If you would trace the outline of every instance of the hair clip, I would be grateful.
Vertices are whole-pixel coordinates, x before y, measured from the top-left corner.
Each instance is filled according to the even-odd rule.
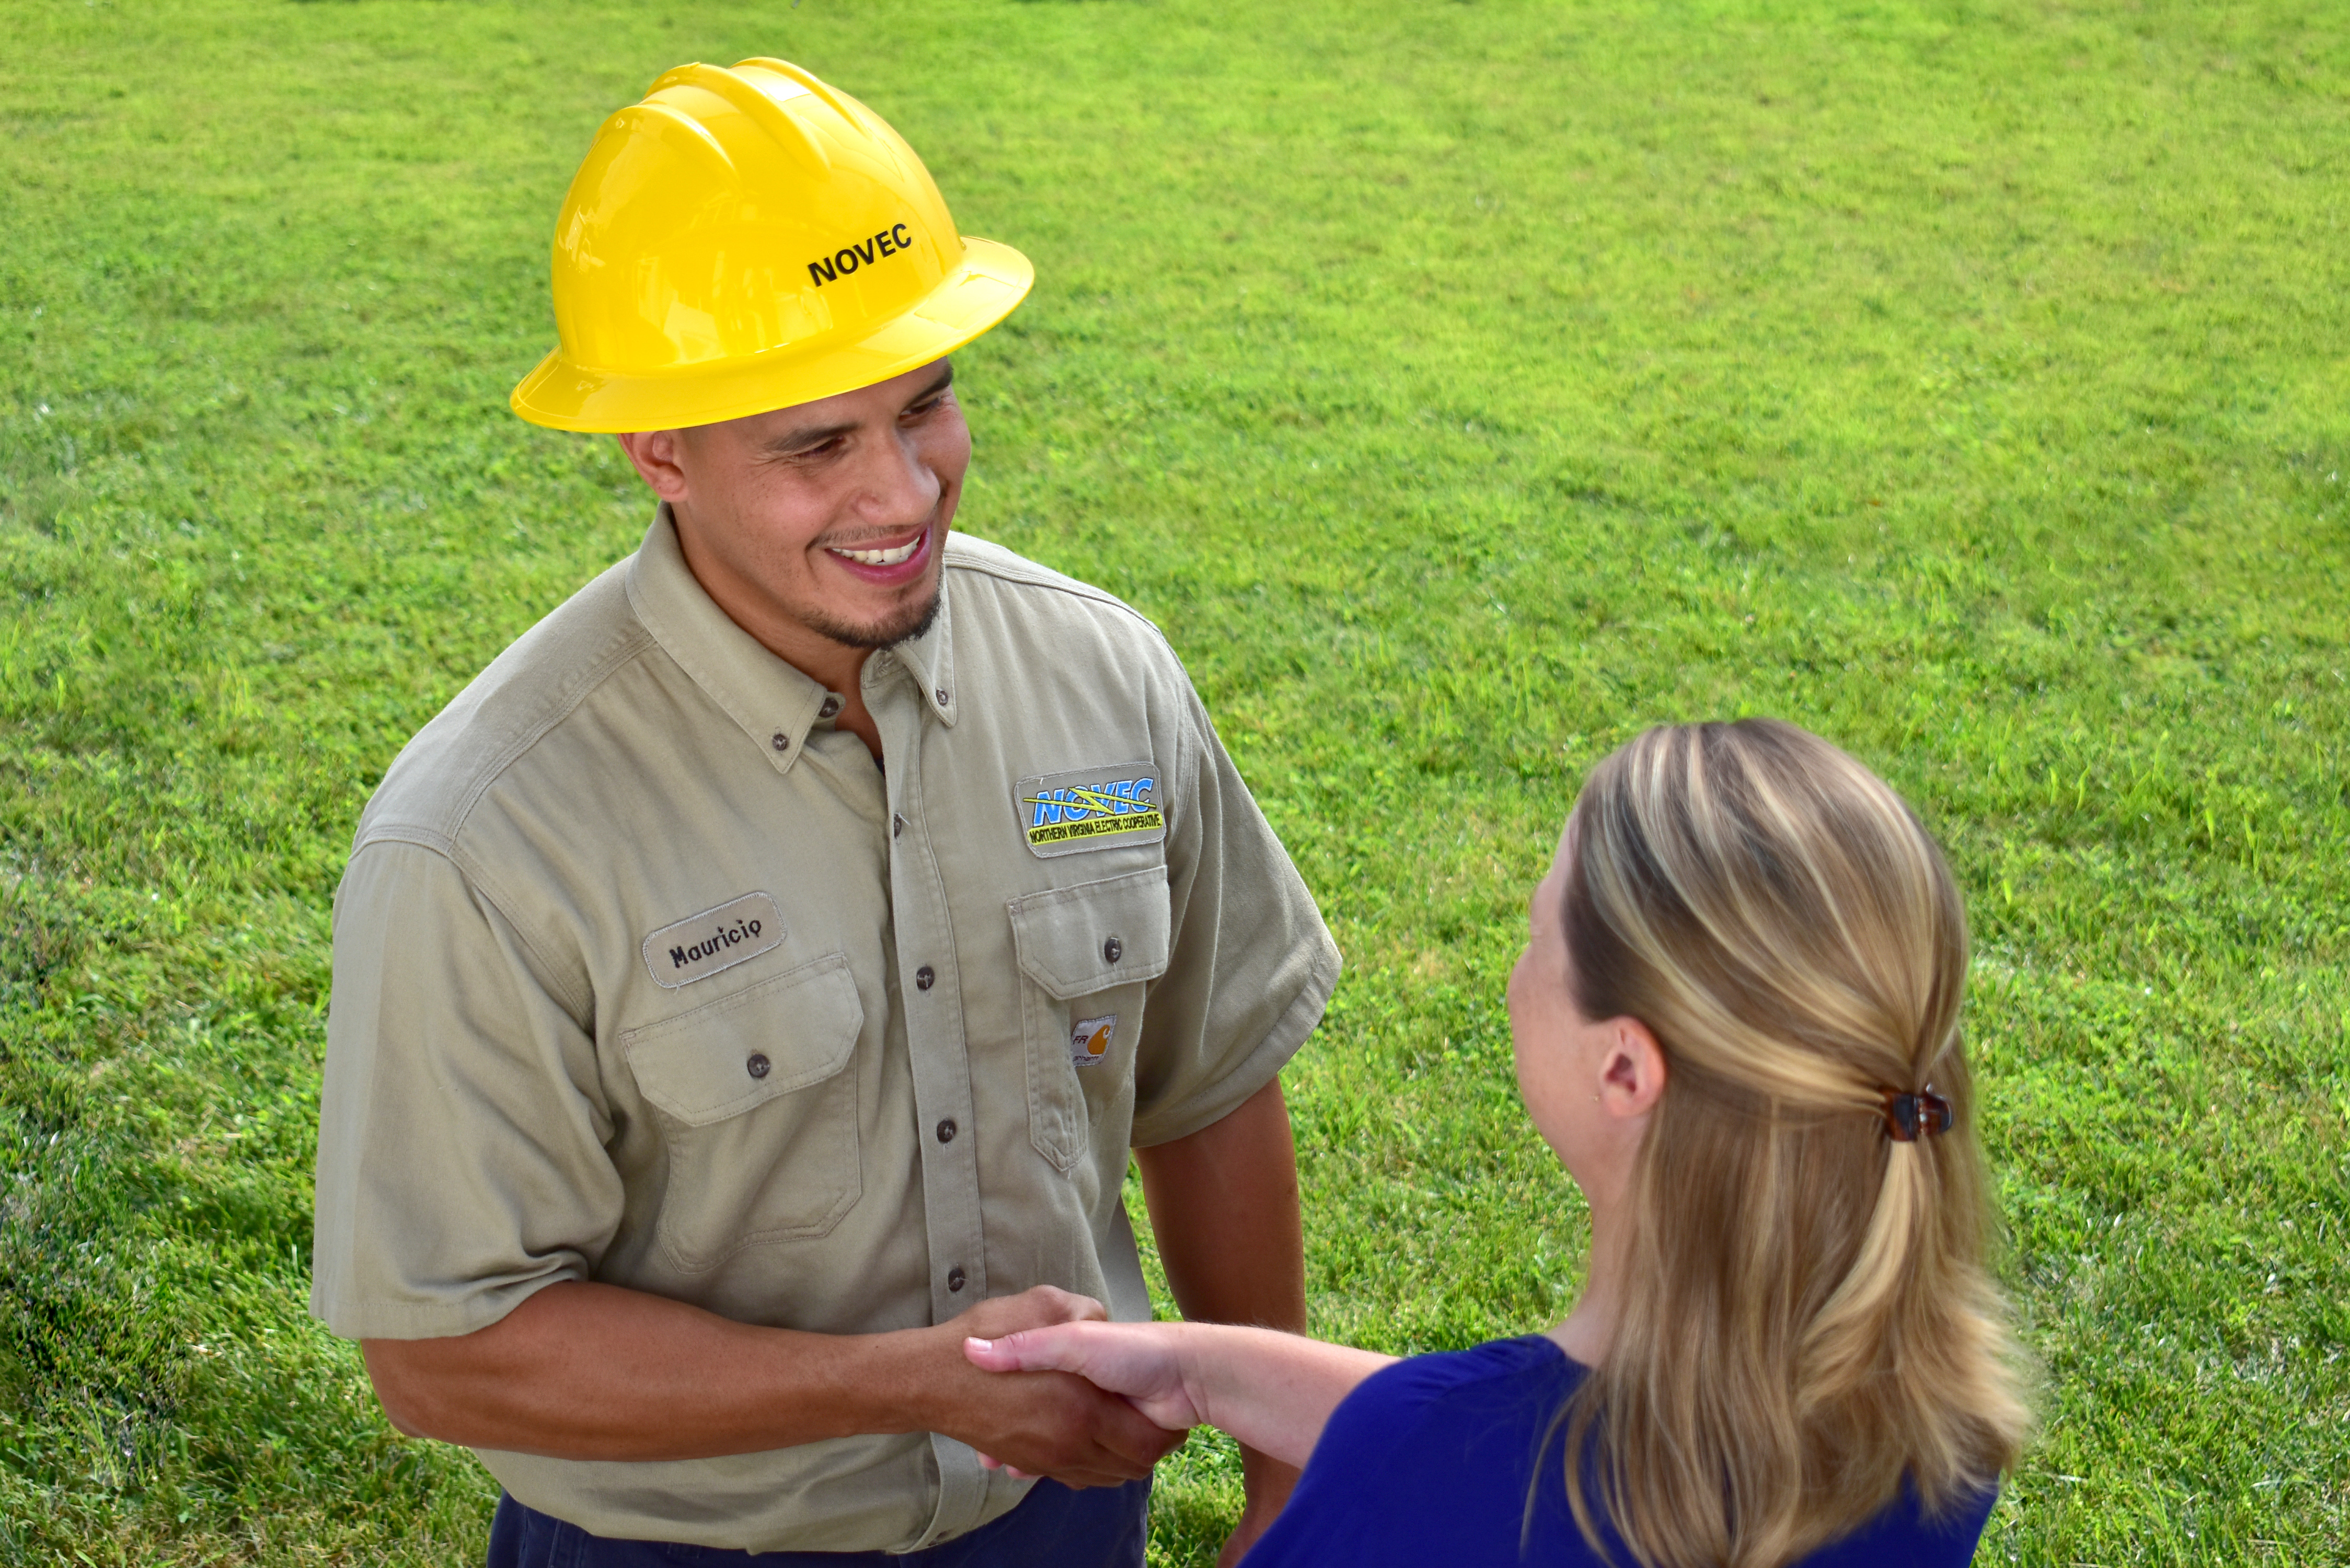
[[[1935,1094],[1930,1086],[1914,1093],[1883,1089],[1882,1113],[1887,1136],[1895,1141],[1910,1142],[1951,1130],[1954,1124],[1954,1110],[1948,1100]]]

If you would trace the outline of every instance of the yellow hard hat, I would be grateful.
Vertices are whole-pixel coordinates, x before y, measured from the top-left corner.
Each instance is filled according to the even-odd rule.
[[[877,114],[795,65],[761,57],[732,67],[689,64],[660,76],[642,100],[608,118],[567,192],[553,246],[553,296],[560,345],[514,389],[511,405],[525,420],[558,429],[611,433],[705,424],[820,399],[879,382],[950,353],[1003,318],[1032,286],[1033,265],[1014,249],[961,234],[921,161]]]

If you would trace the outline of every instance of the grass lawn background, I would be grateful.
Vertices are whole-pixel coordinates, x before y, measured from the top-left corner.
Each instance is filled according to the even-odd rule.
[[[504,395],[551,342],[545,254],[559,197],[598,119],[676,62],[784,54],[866,99],[923,153],[966,231],[1016,244],[1039,265],[1032,301],[958,361],[978,452],[962,525],[1124,594],[1168,629],[1349,955],[1332,1015],[1292,1068],[1316,1330],[1399,1353],[1541,1327],[1573,1300],[1584,1233],[1580,1202],[1515,1111],[1500,994],[1531,887],[1584,769],[1648,722],[1768,711],[1816,727],[1890,776],[1950,846],[1976,923],[1972,1025],[2023,1331],[2045,1366],[2044,1429],[1992,1517],[1983,1563],[2350,1563],[2350,16],[2332,3],[1533,4],[476,4],[0,0],[0,1563],[477,1562],[494,1489],[467,1454],[390,1433],[357,1360],[303,1314],[329,898],[358,809],[398,746],[504,644],[639,538],[650,507],[610,443],[522,426]],[[1160,1473],[1152,1562],[1204,1564],[1239,1498],[1231,1449],[1204,1433]]]

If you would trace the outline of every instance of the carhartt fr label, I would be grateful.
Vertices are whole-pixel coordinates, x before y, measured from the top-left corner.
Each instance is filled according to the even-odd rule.
[[[1107,1057],[1117,1028],[1118,1017],[1114,1014],[1077,1022],[1073,1026],[1071,1037],[1071,1054],[1074,1064],[1081,1068],[1095,1065]]]
[[[777,902],[766,892],[754,892],[650,934],[643,943],[643,956],[655,983],[672,990],[721,971],[779,947],[785,939],[785,929]]]
[[[1021,779],[1015,795],[1016,816],[1031,850],[1041,858],[1107,846],[1162,843],[1166,831],[1165,811],[1158,797],[1159,775],[1153,763],[1146,761]]]

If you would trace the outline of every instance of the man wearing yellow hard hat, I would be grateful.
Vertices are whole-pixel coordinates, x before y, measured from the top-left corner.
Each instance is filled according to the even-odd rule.
[[[920,161],[871,110],[789,63],[678,68],[604,124],[564,203],[553,254],[560,346],[514,392],[515,411],[541,425],[615,434],[660,503],[643,544],[516,641],[409,743],[366,808],[340,889],[320,1136],[313,1311],[363,1348],[383,1406],[402,1429],[473,1446],[502,1483],[494,1565],[722,1562],[1140,1564],[1149,1470],[1169,1438],[1127,1405],[1065,1375],[988,1376],[963,1360],[961,1340],[1079,1315],[1150,1315],[1121,1185],[1134,1153],[1170,1285],[1190,1316],[1305,1326],[1295,1165],[1277,1074],[1321,1017],[1339,961],[1312,899],[1239,778],[1165,639],[1115,597],[951,530],[971,450],[946,357],[1010,313],[1033,280],[1016,251],[960,234]],[[1228,1560],[1271,1518],[1291,1478],[1250,1454],[1250,1506]]]

